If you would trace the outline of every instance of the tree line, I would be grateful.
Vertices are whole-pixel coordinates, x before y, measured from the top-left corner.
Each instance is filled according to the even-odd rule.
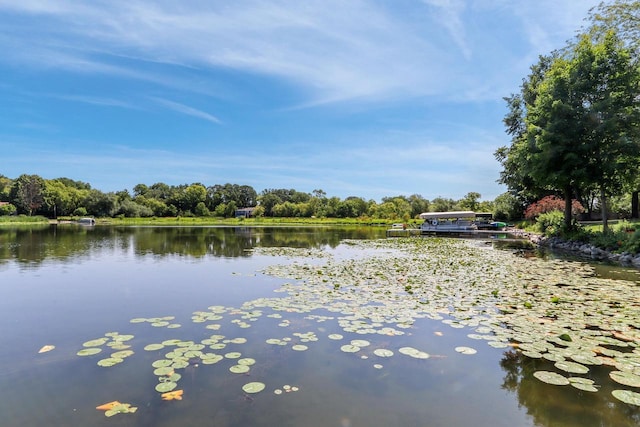
[[[136,185],[132,191],[103,192],[94,188],[88,183],[65,178],[45,179],[37,175],[24,174],[14,179],[0,175],[0,211],[0,215],[20,214],[29,215],[41,215],[53,218],[65,216],[126,217],[169,217],[184,216],[213,217],[233,217],[239,208],[254,207],[253,215],[258,217],[351,218],[395,219],[408,221],[419,216],[421,212],[436,211],[467,210],[492,212],[496,218],[515,219],[522,216],[523,208],[513,197],[507,194],[499,196],[493,201],[480,201],[481,194],[472,191],[459,200],[442,197],[428,200],[417,194],[385,197],[379,202],[354,196],[343,199],[329,196],[321,189],[306,193],[291,189],[265,189],[258,193],[252,186],[227,183],[207,186],[201,183],[170,185],[162,183]]]
[[[572,227],[572,202],[577,199],[590,210],[599,206],[605,232],[613,202],[629,193],[631,209],[630,216],[638,218],[638,191],[640,187],[640,58],[640,0],[617,0],[612,2],[602,3],[590,11],[585,28],[563,48],[542,56],[530,68],[530,73],[522,82],[519,92],[506,98],[508,112],[504,119],[507,132],[511,137],[511,145],[499,148],[494,155],[503,167],[499,182],[507,185],[510,193],[525,206],[550,195],[558,195],[564,199],[564,227],[569,231]]]

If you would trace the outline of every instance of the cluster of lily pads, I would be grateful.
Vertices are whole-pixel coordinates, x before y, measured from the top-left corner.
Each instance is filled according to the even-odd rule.
[[[191,321],[214,331],[229,327],[223,320],[244,330],[263,317],[276,319],[280,327],[292,329],[293,322],[283,317],[304,315],[308,321],[333,322],[346,334],[328,334],[327,339],[341,341],[348,335],[360,335],[363,339],[352,339],[340,346],[341,352],[359,354],[365,359],[370,354],[382,359],[392,357],[397,353],[417,359],[429,359],[429,352],[409,347],[395,348],[387,342],[416,327],[418,319],[433,319],[453,328],[470,330],[468,337],[498,348],[515,348],[525,357],[553,361],[556,371],[536,371],[534,377],[549,384],[570,385],[583,391],[596,392],[599,386],[588,376],[593,366],[611,366],[610,380],[629,388],[620,388],[611,393],[615,398],[633,405],[640,404],[640,362],[640,302],[637,283],[596,277],[591,266],[577,262],[517,258],[510,252],[493,250],[473,241],[442,239],[395,239],[390,240],[346,242],[354,256],[335,259],[329,251],[285,248],[255,248],[257,253],[294,258],[294,262],[266,267],[261,273],[291,280],[276,291],[274,297],[248,300],[239,307],[212,306],[193,313]],[[152,364],[158,378],[157,391],[163,394],[175,390],[181,377],[177,371],[195,363],[209,365],[226,359],[237,361],[229,370],[235,374],[248,373],[257,361],[238,352],[218,352],[230,344],[242,344],[247,340],[216,334],[200,341],[174,339],[145,345],[147,351],[170,350]],[[315,331],[295,331],[290,336],[266,339],[266,345],[291,346],[293,351],[305,351],[320,338]],[[96,354],[104,344],[122,350],[128,336],[115,333],[85,344],[79,355]],[[171,327],[173,317],[131,319],[131,323],[147,323],[159,327]],[[246,393],[258,393],[265,389],[265,382],[251,381],[241,388]],[[454,350],[462,355],[474,355],[477,349],[458,345]],[[381,347],[370,343],[383,336],[387,343]],[[108,359],[124,359],[125,355],[115,353]]]
[[[121,334],[117,332],[109,332],[103,337],[87,341],[83,345],[84,348],[78,351],[76,355],[83,356],[91,356],[102,352],[102,346],[106,346],[113,350],[118,350],[111,353],[109,357],[101,359],[97,362],[98,365],[104,367],[110,367],[123,362],[128,357],[134,354],[134,350],[130,350],[131,345],[125,343],[134,338],[134,336],[129,334]]]
[[[299,281],[284,287],[289,297],[256,303],[260,307],[269,306],[277,310],[284,305],[300,311],[324,308],[346,314],[338,319],[345,331],[363,334],[399,334],[420,318],[436,319],[455,328],[474,328],[469,338],[485,341],[494,348],[517,347],[525,357],[551,360],[558,372],[539,371],[534,377],[550,384],[568,384],[585,391],[597,391],[598,387],[591,378],[574,376],[587,375],[593,366],[605,365],[615,368],[609,375],[614,382],[635,389],[640,388],[640,300],[637,283],[596,277],[592,266],[578,262],[515,257],[512,253],[484,248],[472,241],[440,239],[399,239],[375,241],[353,241],[349,244],[371,255],[359,260],[349,259],[335,262],[330,258],[322,265],[302,262],[268,267],[266,273]],[[611,394],[625,403],[639,405],[640,394],[635,390],[618,389]],[[455,349],[462,354],[474,354],[477,350],[462,346]],[[371,248],[386,249],[372,254]],[[563,373],[575,375],[566,378]]]

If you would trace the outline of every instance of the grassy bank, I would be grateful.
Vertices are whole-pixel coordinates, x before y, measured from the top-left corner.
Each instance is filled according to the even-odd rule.
[[[13,215],[12,215],[10,216],[0,216],[0,226],[5,225],[11,225],[34,224],[45,224],[49,222],[49,221],[46,217],[40,216]]]
[[[398,220],[391,220],[363,218],[275,218],[268,217],[256,218],[230,218],[208,217],[152,217],[150,218],[100,218],[96,219],[96,225],[126,225],[130,226],[145,225],[170,226],[208,226],[212,225],[223,226],[338,226],[347,225],[362,226],[389,226],[393,223],[398,222]],[[59,217],[58,222],[76,221],[80,218],[74,217]]]

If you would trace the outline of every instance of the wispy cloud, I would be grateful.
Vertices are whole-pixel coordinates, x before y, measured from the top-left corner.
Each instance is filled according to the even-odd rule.
[[[206,120],[207,121],[217,124],[222,124],[221,120],[211,114],[201,110],[176,102],[161,98],[155,97],[148,97],[157,103],[169,109],[177,112],[183,114]]]

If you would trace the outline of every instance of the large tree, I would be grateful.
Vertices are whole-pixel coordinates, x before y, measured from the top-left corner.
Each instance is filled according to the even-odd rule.
[[[512,147],[498,149],[496,156],[505,169],[500,179],[512,190],[521,191],[523,186],[527,189],[556,191],[563,194],[565,199],[565,226],[571,225],[571,200],[573,194],[596,188],[600,191],[602,205],[606,207],[606,196],[619,193],[625,184],[632,180],[640,158],[638,139],[640,116],[640,73],[631,50],[623,44],[613,31],[609,31],[599,39],[584,34],[577,43],[551,57],[543,57],[523,86],[521,95],[508,98],[509,113],[505,119],[507,130],[512,136]],[[605,214],[602,225],[607,226]]]
[[[33,175],[23,174],[14,181],[9,194],[10,202],[16,206],[20,212],[26,213],[30,216],[45,203],[45,180],[41,177],[37,175]]]

